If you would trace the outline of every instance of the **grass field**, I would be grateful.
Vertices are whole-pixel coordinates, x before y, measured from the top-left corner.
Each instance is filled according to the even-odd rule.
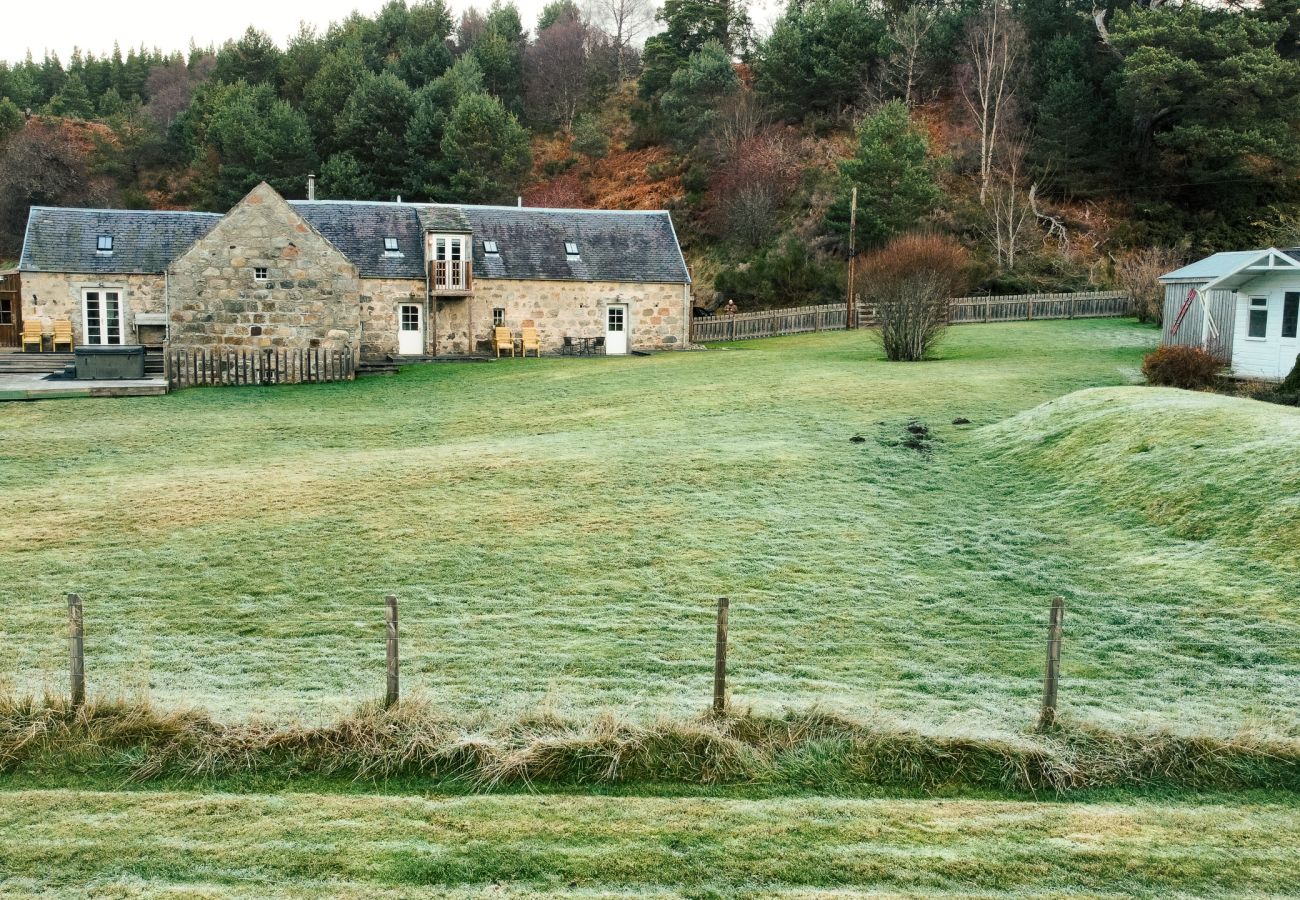
[[[24,791],[0,794],[0,897],[55,896],[351,897],[486,896],[825,897],[829,896],[1094,897],[1286,896],[1300,879],[1300,820],[1293,802],[1243,797],[1066,804],[970,800],[654,798],[556,795],[443,798],[372,796]]]
[[[708,704],[714,598],[731,597],[733,702],[762,711],[818,706],[863,718],[881,717],[944,733],[1016,734],[1032,721],[1040,688],[1046,604],[1055,593],[1068,598],[1062,707],[1071,718],[1113,726],[1295,735],[1300,707],[1300,623],[1296,620],[1300,412],[1246,401],[1127,386],[1156,334],[1127,322],[1098,320],[955,327],[935,362],[887,364],[863,334],[819,334],[653,358],[524,361],[406,369],[399,377],[303,388],[192,390],[157,399],[48,402],[0,407],[0,478],[12,511],[0,529],[0,681],[20,694],[63,687],[64,591],[85,597],[91,691],[148,694],[163,705],[200,705],[220,716],[320,719],[382,692],[382,595],[401,596],[405,688],[474,722],[545,709],[583,718],[607,709],[634,720],[695,714]],[[929,449],[903,446],[912,419],[931,427]]]

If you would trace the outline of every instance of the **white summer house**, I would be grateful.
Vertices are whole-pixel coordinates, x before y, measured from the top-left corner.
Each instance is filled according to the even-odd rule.
[[[1300,249],[1268,249],[1217,253],[1162,276],[1161,281],[1165,286],[1164,320],[1162,343],[1205,347],[1230,363],[1233,375],[1272,380],[1282,380],[1295,366],[1300,349]]]

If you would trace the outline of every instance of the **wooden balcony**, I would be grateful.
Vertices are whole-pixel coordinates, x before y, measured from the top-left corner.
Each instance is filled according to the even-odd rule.
[[[430,284],[433,294],[440,296],[470,296],[473,292],[473,274],[470,260],[438,260],[430,262]]]

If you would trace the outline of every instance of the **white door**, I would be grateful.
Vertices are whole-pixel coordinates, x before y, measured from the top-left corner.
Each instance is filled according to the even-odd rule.
[[[83,298],[83,319],[85,334],[85,343],[95,345],[122,344],[121,300],[119,291],[103,290],[85,291]]]
[[[417,304],[402,304],[399,308],[399,321],[398,354],[406,356],[417,356],[423,354],[423,335],[421,306]]]
[[[624,304],[615,304],[607,306],[606,353],[610,355],[624,355],[628,353],[627,319],[628,307]]]
[[[1300,302],[1300,292],[1285,292],[1283,299],[1280,340],[1279,377],[1286,378],[1297,363],[1297,357],[1300,353]]]

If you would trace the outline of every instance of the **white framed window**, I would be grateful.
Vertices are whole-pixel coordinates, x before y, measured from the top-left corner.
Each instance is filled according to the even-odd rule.
[[[83,291],[83,324],[86,344],[95,345],[117,345],[122,343],[122,314],[121,291],[113,289],[94,289]]]
[[[265,267],[254,267],[254,274],[255,280],[262,281],[267,281],[269,277],[268,269]]]
[[[1281,326],[1281,337],[1285,339],[1293,339],[1297,337],[1300,320],[1300,292],[1286,292],[1284,298]]]
[[[565,251],[567,256],[579,256],[578,243],[569,241],[564,243]]]
[[[1269,302],[1267,297],[1251,297],[1248,313],[1248,326],[1247,337],[1253,339],[1265,339],[1267,335],[1269,314],[1268,307]]]
[[[492,312],[493,322],[493,327],[500,327],[504,325],[504,318],[505,310],[502,308],[493,308]]]

